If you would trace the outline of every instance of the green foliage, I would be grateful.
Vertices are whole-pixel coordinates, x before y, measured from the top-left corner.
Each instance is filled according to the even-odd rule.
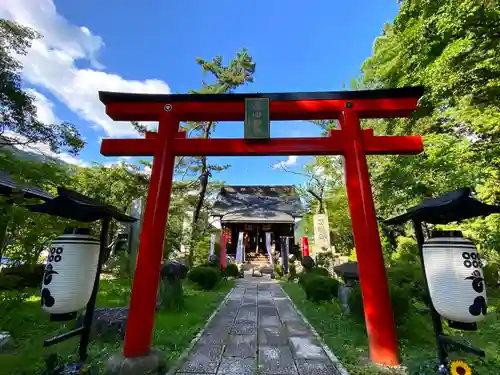
[[[483,268],[484,278],[487,287],[492,288],[498,288],[499,284],[500,267],[500,263],[493,261],[492,262],[488,262],[488,264]]]
[[[332,265],[334,257],[333,256],[333,252],[331,251],[322,251],[317,254],[316,259],[316,265],[320,267],[330,268]]]
[[[18,275],[12,274],[6,274],[0,273],[0,290],[11,290],[18,289],[20,286],[22,282],[22,277]]]
[[[315,304],[305,298],[305,293],[299,285],[294,283],[284,283],[283,288],[290,297],[294,303],[320,335],[328,347],[333,351],[351,375],[382,375],[387,374],[387,369],[383,369],[367,360],[369,356],[369,343],[366,337],[366,329],[364,321],[354,314],[343,314],[339,303],[335,299],[330,303]],[[408,367],[408,374],[435,374],[437,366],[435,365],[436,351],[435,340],[432,327],[432,321],[428,314],[423,314],[415,309],[411,309],[404,319],[398,323],[397,329],[399,349],[403,366]],[[500,314],[488,313],[485,322],[478,324],[478,331],[460,333],[461,339],[469,342],[476,347],[483,348],[486,352],[486,358],[480,358],[473,356],[468,356],[467,361],[471,366],[474,374],[497,374],[499,366],[498,347],[497,340],[500,330],[499,320]],[[455,359],[463,359],[463,352],[450,351],[450,358]],[[493,295],[488,297],[492,306],[499,306],[497,297]],[[448,331],[445,325],[446,333],[452,336],[458,332]]]
[[[330,278],[330,276],[329,272],[325,268],[319,267],[314,267],[310,269],[304,269],[299,275],[299,283],[303,288],[309,276],[321,276],[325,277]]]
[[[420,203],[424,200],[466,186],[473,188],[481,199],[491,204],[500,204],[500,83],[500,39],[497,31],[500,27],[500,9],[496,1],[419,1],[405,0],[400,2],[399,13],[393,23],[385,25],[382,34],[374,43],[372,56],[367,59],[361,68],[362,74],[352,85],[354,89],[393,88],[423,84],[426,92],[419,102],[419,110],[412,118],[363,120],[362,128],[373,128],[376,135],[401,135],[416,134],[424,136],[424,152],[414,156],[385,155],[368,157],[372,187],[390,286],[392,305],[395,312],[404,364],[408,365],[412,373],[431,373],[422,364],[435,357],[435,351],[430,318],[408,310],[411,299],[422,301],[423,277],[411,225],[389,228],[383,226],[382,220],[405,212],[407,208]],[[378,373],[378,370],[361,365],[359,357],[368,357],[364,324],[354,324],[351,318],[339,314],[332,324],[336,303],[313,306],[294,290],[294,302],[305,309],[306,315],[326,339],[352,373]],[[486,284],[496,284],[497,276],[498,253],[500,249],[500,214],[463,221],[453,227],[464,231],[477,245],[482,257],[492,266],[484,269]],[[329,186],[325,190],[323,203],[327,206],[330,224],[338,234],[331,237],[338,251],[349,256],[350,260],[356,260],[347,204],[338,204],[340,194],[345,194],[344,187]],[[486,348],[491,354],[491,363],[474,361],[473,371],[483,374],[497,373],[498,345],[492,343],[499,326],[492,314],[488,314],[488,323],[476,333],[467,334],[474,346]],[[354,316],[363,317],[361,294],[359,287],[350,294],[350,306]],[[323,130],[336,129],[336,121],[317,122]],[[327,177],[334,178],[342,169],[324,170]],[[312,216],[307,214],[305,218],[312,233]],[[322,163],[317,160],[306,168],[322,167]],[[283,288],[292,290],[298,286],[288,283]],[[428,224],[423,233],[427,234],[434,228]],[[342,336],[349,336],[344,340],[337,340]],[[311,203],[312,213],[316,207]],[[491,288],[493,296],[497,292]]]
[[[31,145],[41,142],[48,144],[53,152],[67,152],[76,156],[85,144],[75,126],[65,122],[58,124],[44,124],[38,118],[33,96],[22,89],[22,83],[20,74],[22,66],[17,58],[18,55],[26,55],[33,41],[42,37],[36,31],[10,20],[0,19],[0,84],[2,88],[0,98],[0,115],[2,126],[0,134],[0,149],[16,145]]]
[[[27,287],[40,287],[41,285],[45,266],[42,264],[34,265],[28,264],[23,265],[19,265],[7,267],[2,269],[0,273],[0,289],[17,289]],[[6,287],[11,284],[10,288]]]
[[[303,287],[306,281],[306,279],[308,275],[308,273],[304,271],[302,271],[298,276],[298,283]]]
[[[289,272],[288,279],[289,281],[293,281],[298,277],[297,272],[297,271],[295,263],[291,263],[289,266]]]
[[[43,360],[45,353],[56,352],[64,363],[78,363],[78,340],[66,340],[49,349],[40,344],[43,339],[53,337],[66,332],[70,329],[67,324],[59,324],[50,322],[48,314],[40,309],[40,288],[29,288],[21,293],[17,292],[0,292],[0,331],[9,331],[15,339],[15,345],[12,350],[1,354],[2,375],[42,374],[44,365]],[[178,311],[170,311],[162,309],[155,314],[155,322],[152,338],[152,345],[163,350],[168,364],[176,361],[202,327],[206,324],[207,320],[233,286],[234,281],[223,281],[215,289],[207,291],[194,288],[188,283],[184,283],[184,308]],[[129,304],[131,286],[129,279],[102,279],[97,300],[97,307],[123,307]],[[122,346],[121,342],[102,342],[98,340],[89,344],[89,358],[85,361],[92,375],[102,374],[103,365],[113,353],[119,352]]]
[[[396,286],[403,285],[407,288],[408,297],[420,301],[427,301],[427,296],[425,288],[425,282],[423,273],[420,263],[415,263],[407,264],[399,263],[388,268],[387,271],[389,283]]]
[[[324,301],[328,301],[338,296],[338,291],[339,281],[330,277],[329,273],[325,268],[319,267],[314,267],[308,270],[305,270],[299,274],[299,285],[301,285],[305,292],[308,299],[317,302]]]
[[[329,271],[326,269],[322,267],[314,267],[307,271],[307,272],[312,275],[319,275],[327,277],[330,277]]]
[[[418,246],[415,239],[407,237],[399,236],[397,239],[397,246],[396,251],[391,254],[390,263],[396,263],[400,262],[403,263],[411,263],[420,262]]]
[[[213,267],[202,266],[198,266],[191,269],[188,274],[188,279],[192,282],[196,284],[201,288],[207,290],[211,290],[216,286],[219,281],[221,276],[219,271]]]
[[[276,279],[281,279],[284,275],[284,271],[282,265],[280,263],[276,263],[274,266],[274,272]]]
[[[199,58],[195,60],[202,69],[204,75],[209,74],[211,82],[202,79],[202,88],[198,90],[190,90],[190,94],[213,94],[230,93],[242,86],[253,81],[256,65],[246,49],[242,48],[228,64],[224,65],[222,56],[216,56],[210,61]],[[194,211],[191,232],[191,242],[189,248],[189,264],[193,264],[194,256],[194,244],[199,236],[205,233],[207,220],[200,220],[209,210],[210,206],[206,200],[206,196],[210,195],[210,187],[209,180],[213,172],[218,172],[227,169],[230,165],[220,165],[208,163],[206,155],[197,157],[184,158],[183,162],[186,166],[184,173],[195,177],[190,189],[197,189],[198,193],[193,202]],[[201,122],[187,122],[184,126],[184,130],[193,138],[211,138],[215,130],[217,123],[213,121],[203,121]],[[218,187],[215,183],[212,187]]]
[[[364,120],[361,127],[374,129],[376,135],[395,135],[418,134],[424,137],[424,152],[414,156],[375,156],[367,158],[378,217],[389,218],[426,199],[466,186],[474,188],[480,198],[489,203],[500,204],[500,110],[498,98],[500,90],[500,39],[495,31],[500,24],[500,10],[495,2],[481,2],[448,0],[439,2],[425,1],[402,1],[398,15],[392,24],[385,25],[381,36],[375,41],[372,55],[362,65],[362,76],[353,83],[354,89],[391,88],[414,85],[424,85],[425,93],[419,102],[420,109],[413,118]],[[353,247],[345,188],[332,185],[325,190],[324,199],[332,229],[336,231],[332,238],[337,250],[346,255]],[[460,228],[468,232],[483,253],[500,249],[500,215],[492,215],[486,218],[477,218],[460,223]],[[394,240],[399,235],[407,237],[412,232],[406,227],[390,239],[383,233],[382,240],[385,254],[391,253]],[[334,121],[317,122],[323,130],[334,129],[338,124]],[[336,179],[341,167],[324,171],[328,178]],[[317,160],[306,168],[323,168],[324,162]],[[308,223],[312,230],[312,217],[305,217]]]
[[[227,276],[237,278],[239,275],[239,270],[237,265],[233,263],[229,264],[228,264],[225,271]]]
[[[332,296],[336,298],[338,297],[338,294],[340,282],[339,280],[331,277],[328,277],[328,282]]]
[[[304,281],[302,285],[306,294],[307,299],[313,302],[317,303],[325,301],[331,301],[334,296],[334,285],[336,280],[330,278],[319,274],[309,274]],[[338,286],[338,282],[336,285]]]
[[[205,235],[199,237],[194,246],[193,257],[193,264],[202,264],[206,263],[209,257],[210,245],[210,232]],[[220,251],[220,242],[216,242],[214,248],[214,253],[219,255]],[[217,265],[219,264],[217,261]]]
[[[396,324],[403,322],[410,310],[411,306],[411,299],[409,296],[409,292],[408,287],[401,285],[395,285],[391,284],[390,287],[391,304]],[[350,291],[348,302],[351,313],[359,319],[364,319],[364,312],[361,289],[359,284],[352,288],[351,293]]]

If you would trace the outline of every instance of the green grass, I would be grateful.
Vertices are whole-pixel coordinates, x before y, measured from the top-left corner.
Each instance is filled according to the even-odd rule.
[[[305,295],[300,285],[293,283],[281,283],[284,289],[296,305],[320,334],[327,345],[339,358],[349,372],[353,375],[384,374],[381,370],[369,363],[369,354],[365,327],[363,321],[351,315],[342,313],[340,306],[337,302],[325,303],[317,305],[306,300]],[[425,313],[419,313],[414,307],[403,324],[397,327],[402,364],[408,367],[410,374],[427,375],[436,375],[435,366],[433,361],[436,357],[436,349],[430,316]],[[500,323],[499,312],[491,309],[485,321],[478,324],[478,331],[463,333],[448,331],[451,336],[469,341],[474,347],[484,349],[487,357],[483,360],[471,355],[453,352],[449,354],[451,358],[465,360],[472,368],[473,374],[488,375],[495,375],[499,373],[500,365]],[[500,299],[490,293],[489,304],[494,307]]]
[[[5,298],[15,293],[11,292],[0,294],[0,302],[2,297],[4,302],[0,303],[0,331],[8,331],[13,335],[16,347],[6,354],[0,354],[0,374],[5,375],[40,374],[43,370],[43,357],[45,353],[55,353],[70,361],[77,360],[78,343],[79,337],[73,338],[48,348],[43,348],[43,340],[71,330],[75,322],[65,323],[54,323],[49,321],[49,316],[40,309],[39,289],[28,289],[28,299],[20,302],[5,302]],[[167,312],[157,312],[155,320],[155,326],[153,336],[153,346],[164,351],[166,359],[169,364],[176,360],[199,330],[205,325],[207,320],[233,285],[232,281],[223,281],[214,291],[201,291],[194,288],[188,283],[184,283],[185,307],[182,311],[177,313]],[[130,283],[126,280],[102,280],[97,303],[98,307],[122,307],[127,305],[130,297]],[[89,344],[89,358],[88,362],[93,371],[104,368],[104,363],[110,354],[121,351],[122,342],[106,343],[95,341]]]

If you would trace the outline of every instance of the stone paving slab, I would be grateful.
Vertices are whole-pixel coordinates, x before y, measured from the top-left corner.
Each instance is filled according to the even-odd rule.
[[[289,347],[285,346],[277,347],[263,346],[259,348],[259,367],[262,367],[264,374],[289,375],[298,374],[294,359]]]
[[[276,281],[265,278],[248,278],[238,280],[237,285],[227,297],[225,303],[210,322],[183,364],[177,371],[175,375],[337,375],[346,374],[338,370],[322,347],[309,327],[297,312]]]
[[[255,358],[256,358],[257,354],[257,334],[251,335],[230,335],[225,351],[223,355],[226,357]]]

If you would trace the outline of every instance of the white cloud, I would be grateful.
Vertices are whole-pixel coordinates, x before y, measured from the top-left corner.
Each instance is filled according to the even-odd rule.
[[[20,144],[16,144],[14,147],[22,151],[29,152],[41,155],[46,157],[59,159],[67,163],[85,167],[89,164],[67,153],[55,153],[51,151],[50,146],[46,143],[40,142],[38,143],[30,143],[26,145]],[[5,131],[4,134],[7,138],[11,139],[16,140],[20,143],[26,142],[26,138],[18,134],[14,133],[10,131]]]
[[[0,4],[0,17],[13,20],[39,31],[44,37],[40,40],[35,41],[27,55],[18,57],[24,66],[23,77],[32,84],[41,86],[49,91],[69,108],[82,118],[103,129],[110,136],[134,136],[138,134],[129,123],[115,123],[105,115],[104,107],[98,98],[98,90],[128,92],[151,93],[170,93],[170,87],[163,81],[155,79],[142,81],[134,80],[127,80],[118,75],[97,70],[104,68],[97,59],[98,53],[104,45],[102,38],[93,34],[87,27],[72,25],[58,13],[52,0],[2,0]],[[79,69],[74,62],[78,60],[86,60],[90,62],[92,69]]]
[[[297,162],[298,157],[296,156],[288,156],[288,159],[284,161],[281,161],[277,163],[272,165],[273,170],[274,169],[278,169],[295,165]]]
[[[67,153],[60,153],[58,154],[51,151],[50,146],[46,143],[40,142],[35,144],[31,143],[24,145],[20,144],[15,146],[16,148],[26,152],[30,152],[53,158],[57,158],[69,164],[83,166],[87,166],[88,164],[77,158]],[[37,110],[37,116],[40,121],[47,124],[52,124],[59,121],[53,111],[54,105],[47,97],[33,89],[26,90],[34,97],[34,104]],[[26,138],[11,131],[5,131],[4,134],[7,138],[15,139],[21,143],[26,142]]]
[[[27,92],[34,97],[34,103],[37,109],[37,116],[38,120],[45,124],[49,125],[60,122],[54,113],[54,103],[50,101],[47,97],[33,89],[28,89]]]

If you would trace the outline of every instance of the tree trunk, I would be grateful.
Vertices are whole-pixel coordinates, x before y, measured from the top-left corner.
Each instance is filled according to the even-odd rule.
[[[311,189],[306,190],[318,201],[318,205],[317,207],[316,214],[320,214],[324,212],[323,195],[324,187],[322,186],[318,194]]]
[[[193,263],[194,247],[195,242],[197,233],[197,226],[201,211],[204,201],[210,175],[210,171],[207,164],[207,160],[206,156],[202,156],[201,159],[200,184],[200,190],[195,210],[193,216],[191,238],[189,246],[188,266],[191,267]],[[208,122],[204,129],[203,138],[207,139],[210,138],[210,133],[213,122]]]
[[[11,219],[11,211],[10,207],[6,207],[5,209],[3,208],[0,209],[0,260],[2,257],[3,251],[7,241],[7,234],[9,223]]]

